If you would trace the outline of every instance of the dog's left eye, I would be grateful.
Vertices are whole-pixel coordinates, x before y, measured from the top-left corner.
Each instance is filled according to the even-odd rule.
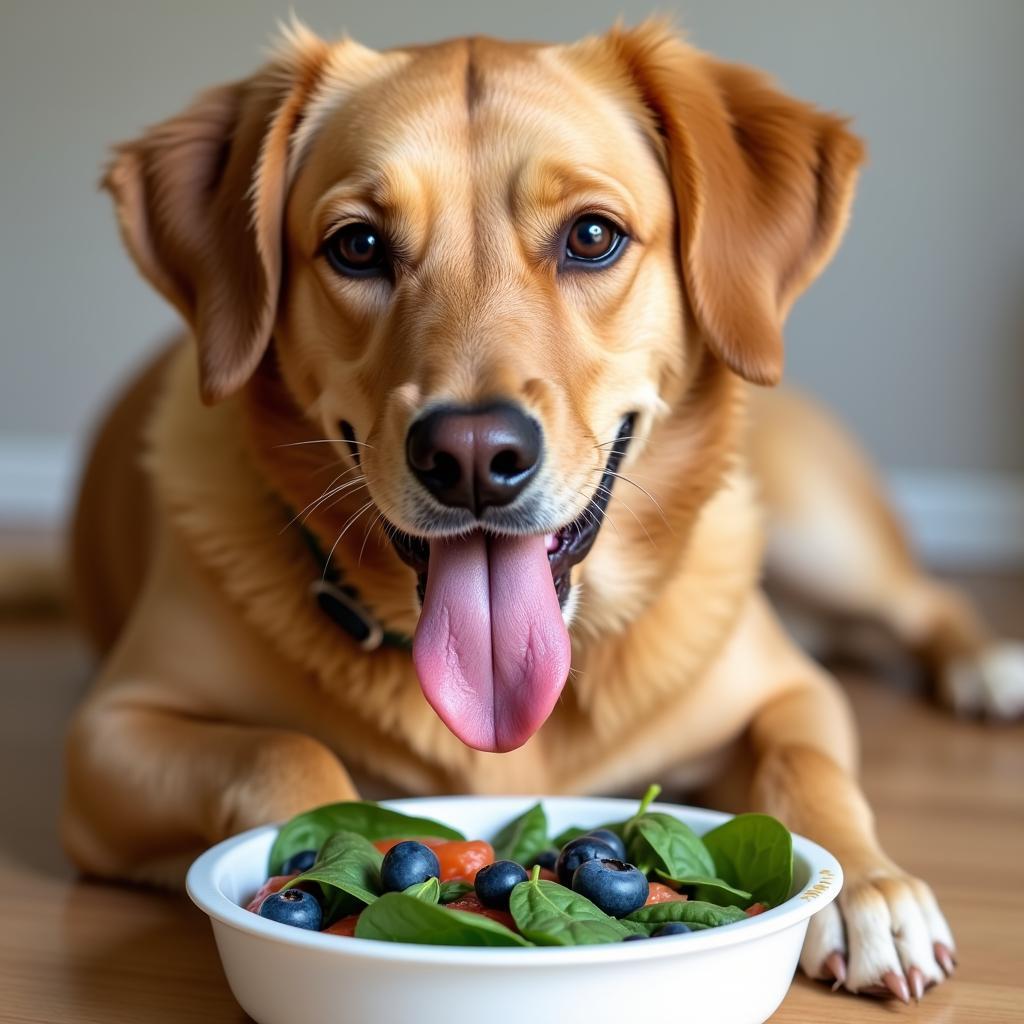
[[[324,246],[324,253],[331,266],[338,272],[348,276],[370,276],[382,273],[386,269],[387,259],[387,248],[381,233],[371,225],[366,223],[351,223],[334,232],[327,240]]]
[[[593,214],[587,214],[578,218],[570,227],[566,240],[565,260],[567,264],[598,266],[605,266],[611,263],[621,252],[626,237],[622,231],[607,218]]]

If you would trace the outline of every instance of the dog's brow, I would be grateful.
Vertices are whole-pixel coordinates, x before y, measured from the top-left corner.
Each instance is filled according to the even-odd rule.
[[[383,168],[372,172],[365,170],[344,179],[333,187],[322,197],[315,210],[314,217],[318,230],[323,230],[354,206],[367,206],[386,219],[396,218],[405,210],[420,200],[423,192],[423,184],[410,166],[403,166],[396,168]]]
[[[527,205],[551,207],[565,206],[575,197],[585,197],[594,202],[606,204],[620,210],[632,222],[637,221],[637,209],[630,192],[626,186],[608,173],[597,169],[557,161],[547,160],[542,162],[532,162],[524,165],[514,181],[511,194],[513,210],[519,214]]]

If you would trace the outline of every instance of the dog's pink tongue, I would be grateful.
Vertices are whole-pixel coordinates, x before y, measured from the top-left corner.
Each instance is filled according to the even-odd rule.
[[[495,538],[476,532],[465,537],[431,542],[426,592],[413,644],[413,659],[425,697],[452,732],[469,746],[486,751],[509,751],[524,744],[549,716],[567,677],[571,652],[548,562],[545,539],[541,536]]]

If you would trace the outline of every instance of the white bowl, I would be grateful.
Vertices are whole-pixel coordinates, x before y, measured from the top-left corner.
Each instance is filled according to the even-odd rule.
[[[697,1024],[761,1024],[778,1008],[790,985],[810,917],[836,899],[842,884],[841,866],[827,851],[805,838],[794,836],[794,889],[790,899],[777,907],[736,924],[653,941],[579,947],[479,948],[397,944],[319,934],[273,923],[243,908],[266,878],[268,855],[278,827],[267,825],[219,843],[197,859],[187,875],[188,895],[210,917],[228,983],[241,1006],[259,1024],[481,1024],[561,1024],[575,1020],[693,1022]],[[387,801],[384,805],[412,815],[433,817],[473,837],[487,838],[537,800],[529,797],[441,797]],[[552,797],[543,799],[553,835],[572,825],[591,827],[634,814],[636,800]],[[650,808],[677,816],[701,835],[729,818],[727,814],[659,802]]]

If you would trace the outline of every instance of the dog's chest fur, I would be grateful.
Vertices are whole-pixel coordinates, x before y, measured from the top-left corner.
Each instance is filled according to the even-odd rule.
[[[166,387],[148,432],[147,464],[159,502],[173,528],[213,579],[234,613],[250,627],[253,645],[263,647],[284,699],[302,692],[298,725],[329,743],[365,790],[504,792],[613,791],[630,787],[690,761],[699,775],[716,750],[736,735],[732,716],[716,714],[714,730],[694,737],[686,728],[695,703],[715,699],[701,692],[701,678],[726,641],[756,580],[760,548],[758,514],[746,476],[735,471],[700,513],[679,570],[627,629],[601,637],[574,637],[573,670],[557,708],[539,734],[518,751],[497,755],[472,751],[451,735],[423,698],[407,651],[383,649],[367,654],[320,611],[308,592],[317,570],[298,529],[285,529],[281,500],[253,460],[239,400],[231,400],[206,410],[196,397],[195,360],[186,346],[169,367]],[[597,547],[589,571],[614,572],[613,552]]]

